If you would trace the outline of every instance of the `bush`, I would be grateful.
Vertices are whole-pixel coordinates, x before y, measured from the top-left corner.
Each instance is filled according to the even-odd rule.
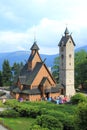
[[[15,99],[9,99],[11,100],[7,100],[5,104],[6,105],[13,108],[20,103]]]
[[[19,117],[21,115],[19,113],[12,109],[8,110],[5,110],[1,112],[0,113],[0,117]]]
[[[77,104],[81,102],[86,102],[87,100],[85,95],[81,93],[77,93],[77,94],[71,97],[71,100],[72,104]]]
[[[87,103],[80,103],[77,108],[76,114],[75,117],[75,122],[76,126],[75,124],[76,130],[87,130]]]
[[[67,114],[65,118],[62,119],[63,126],[63,130],[74,130],[75,128],[75,126],[74,122],[75,124],[74,120],[74,116],[69,115]]]
[[[47,128],[42,128],[38,125],[34,125],[32,126],[31,126],[30,130],[50,130]]]
[[[37,119],[37,125],[40,125],[41,128],[48,128],[50,130],[63,130],[63,127],[61,122],[56,118],[52,116],[48,115],[41,115],[43,116],[39,116]]]

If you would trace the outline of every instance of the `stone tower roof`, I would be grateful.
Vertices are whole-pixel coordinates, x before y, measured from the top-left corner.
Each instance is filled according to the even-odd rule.
[[[59,46],[61,46],[63,43],[63,46],[66,46],[67,43],[70,38],[72,42],[75,47],[75,43],[72,37],[69,33],[67,26],[64,33],[66,35],[62,36],[62,37],[58,45]]]

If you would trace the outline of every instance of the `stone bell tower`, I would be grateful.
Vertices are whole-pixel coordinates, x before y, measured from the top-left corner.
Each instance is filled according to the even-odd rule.
[[[63,94],[69,96],[71,96],[75,94],[74,81],[74,48],[75,44],[71,35],[70,35],[68,30],[66,26],[66,28],[64,33],[64,37],[63,35],[58,45],[59,47],[60,63],[59,79],[60,84],[64,89]]]

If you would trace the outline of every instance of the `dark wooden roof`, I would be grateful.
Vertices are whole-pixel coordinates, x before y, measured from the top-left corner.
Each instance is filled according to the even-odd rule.
[[[29,71],[27,70],[28,66],[27,68],[28,64],[27,62],[21,71],[19,78],[19,79],[21,83],[21,84],[30,85],[31,85],[34,79],[42,66],[43,63],[39,62],[37,62],[33,70]]]
[[[41,91],[37,88],[33,88],[35,89],[30,89],[24,90],[20,93],[27,94],[36,95],[37,94],[41,94]]]
[[[35,55],[35,52],[32,56],[32,52],[28,60],[28,62],[31,62],[33,59]]]
[[[28,61],[28,62],[32,62],[33,59],[35,55],[37,53],[42,63],[42,60],[37,50],[37,52],[36,52],[36,50],[34,54],[31,53],[29,58]]]
[[[48,78],[47,77],[43,77],[43,78],[40,83],[40,85],[43,85],[44,84],[47,79],[48,81]]]
[[[39,50],[39,48],[37,44],[36,45],[36,41],[35,41],[31,48],[31,50]]]
[[[11,91],[15,93],[21,93],[21,89],[20,91],[19,87],[15,86],[11,86],[10,88],[10,92]]]
[[[48,93],[49,92],[54,93],[59,92],[59,91],[61,87],[58,85],[54,87],[49,88],[51,89],[46,89],[45,92]]]
[[[28,88],[21,90],[16,86],[14,87],[15,86],[11,86],[10,90],[15,93],[19,93],[26,94],[34,95],[41,94],[41,92],[39,88],[38,87],[36,88],[30,89]],[[49,89],[45,89],[45,93],[58,93],[61,87],[58,85],[54,87],[52,87]]]
[[[19,76],[19,81],[20,79],[21,84],[26,84],[26,76]]]

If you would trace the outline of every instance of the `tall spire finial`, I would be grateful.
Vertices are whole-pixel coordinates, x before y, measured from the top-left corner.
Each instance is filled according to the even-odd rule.
[[[65,33],[64,31],[65,36],[68,36],[69,34],[68,28],[66,26]]]

